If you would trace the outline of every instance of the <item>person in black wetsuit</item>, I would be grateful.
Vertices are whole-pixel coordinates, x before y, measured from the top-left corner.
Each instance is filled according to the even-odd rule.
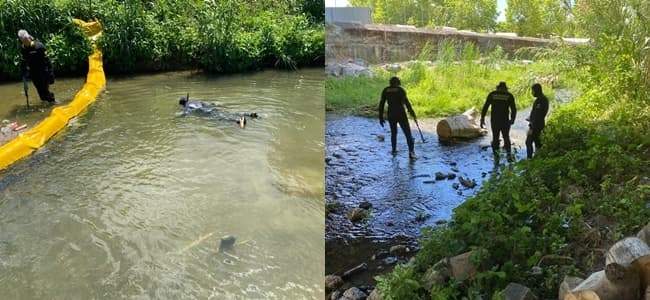
[[[18,30],[18,37],[21,43],[21,49],[22,59],[21,68],[23,79],[31,78],[34,85],[37,90],[41,100],[51,103],[56,103],[56,101],[53,93],[49,91],[49,85],[54,83],[54,75],[51,63],[46,53],[45,46],[40,41],[36,40],[25,30]]]
[[[414,150],[414,143],[409,123],[404,106],[415,120],[416,116],[408,99],[405,91],[401,86],[400,80],[396,77],[392,77],[389,82],[389,86],[382,91],[379,107],[379,115],[380,125],[384,128],[384,107],[386,102],[388,102],[388,107],[387,116],[391,131],[391,143],[393,156],[396,154],[397,124],[399,124],[406,138],[409,150],[409,157],[414,160],[416,157]]]
[[[495,91],[491,92],[488,96],[482,110],[480,124],[481,128],[484,128],[485,122],[485,116],[490,106],[492,107],[491,112],[491,127],[493,136],[492,147],[494,154],[498,153],[500,142],[499,135],[502,135],[504,140],[504,147],[506,150],[510,159],[511,155],[511,144],[509,134],[510,126],[515,123],[516,113],[515,97],[508,91],[506,82],[500,82]]]
[[[183,96],[179,98],[179,103],[183,108],[182,114],[185,115],[198,112],[202,114],[212,116],[222,120],[233,121],[240,125],[240,127],[244,128],[247,122],[247,117],[254,118],[259,118],[258,114],[254,112],[252,113],[247,113],[235,114],[219,110],[215,104],[207,102],[194,100],[189,100],[189,93],[187,96]]]
[[[530,128],[526,139],[527,155],[528,159],[531,159],[535,150],[539,149],[542,145],[541,140],[541,133],[545,125],[545,118],[549,108],[549,102],[547,97],[543,93],[542,86],[537,83],[532,86],[532,94],[536,98],[533,104],[530,115],[528,119]]]

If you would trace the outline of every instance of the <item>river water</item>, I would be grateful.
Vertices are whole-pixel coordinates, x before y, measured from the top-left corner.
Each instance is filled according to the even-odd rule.
[[[202,299],[259,298],[321,299],[323,294],[324,252],[323,157],[324,133],[323,73],[320,69],[292,72],[266,71],[252,74],[214,77],[182,72],[109,79],[106,90],[87,112],[35,154],[0,173],[0,296],[9,299],[85,299],[96,298],[177,299],[198,298]],[[187,93],[192,97],[215,101],[225,110],[257,112],[261,118],[249,121],[245,130],[231,122],[215,120],[205,116],[179,116],[178,97]],[[19,119],[29,123],[47,113],[47,108],[29,114],[8,104],[23,104],[22,84],[0,84],[3,105],[5,118]],[[56,83],[54,90],[60,100],[69,100],[82,83],[82,79],[64,79]],[[239,241],[230,252],[217,252],[218,240],[225,235],[235,235]],[[34,90],[32,102],[39,102]]]

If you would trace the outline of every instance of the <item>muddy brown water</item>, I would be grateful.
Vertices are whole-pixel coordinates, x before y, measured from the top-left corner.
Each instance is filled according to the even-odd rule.
[[[347,280],[345,287],[371,285],[375,284],[374,276],[389,271],[398,263],[405,262],[418,251],[417,238],[423,228],[436,226],[449,220],[454,208],[478,192],[485,180],[511,165],[502,152],[497,162],[494,158],[490,147],[491,133],[480,138],[443,143],[439,141],[434,127],[440,119],[419,120],[426,143],[422,142],[414,123],[411,121],[413,135],[416,140],[415,150],[419,158],[413,162],[409,160],[406,142],[400,130],[398,137],[398,155],[391,156],[389,129],[382,129],[377,119],[329,114],[326,119],[326,202],[335,209],[326,219],[326,274],[340,274],[362,263],[368,264],[368,271],[358,273]],[[525,120],[531,112],[528,108],[518,112],[516,122],[511,129],[510,134],[516,161],[526,157],[525,141],[528,124]],[[347,212],[364,201],[371,202],[370,217],[362,222],[352,223],[346,217]],[[396,259],[372,259],[373,255],[388,251],[393,245],[408,245],[413,251]],[[575,94],[565,90],[556,90],[555,94],[558,101],[551,103],[552,107],[559,102],[569,101]],[[452,173],[457,176],[452,180],[435,180],[435,172]],[[476,181],[476,187],[470,188],[459,185],[460,176]],[[489,129],[489,116],[485,122]]]
[[[324,250],[323,161],[324,102],[323,73],[320,68],[292,72],[267,71],[253,74],[213,77],[183,72],[109,79],[106,90],[86,112],[35,154],[0,173],[0,296],[7,299],[106,299],[125,298],[148,299],[219,299],[242,298],[287,299],[321,299],[323,294]],[[188,92],[194,98],[214,101],[229,112],[256,111],[262,118],[250,121],[244,130],[232,123],[203,116],[179,116],[178,98]],[[4,117],[32,122],[47,114],[48,107],[28,113],[22,107],[22,83],[0,84]],[[63,79],[53,87],[58,98],[68,102],[82,83],[83,79]],[[226,234],[235,235],[239,241],[231,252],[217,253],[218,238]]]

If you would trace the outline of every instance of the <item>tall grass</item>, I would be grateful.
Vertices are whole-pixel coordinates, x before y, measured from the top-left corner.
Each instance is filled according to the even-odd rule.
[[[373,67],[373,77],[350,77],[334,78],[330,77],[326,79],[326,104],[328,109],[332,111],[374,115],[381,91],[388,83],[389,78],[396,75],[400,78],[417,115],[424,117],[433,117],[459,113],[472,107],[481,108],[488,93],[494,90],[499,81],[506,81],[515,97],[517,106],[521,108],[529,106],[533,99],[530,93],[530,86],[540,78],[554,78],[556,74],[551,59],[541,59],[531,64],[510,60],[499,47],[482,57],[477,47],[472,43],[463,44],[447,41],[440,44],[437,50],[426,45],[418,58],[436,57],[433,64],[421,61],[409,63],[407,67],[394,74],[379,67]],[[552,89],[572,82],[555,81],[546,83],[544,87],[548,96],[553,97]]]
[[[239,72],[269,67],[289,69],[311,65],[322,65],[324,58],[324,33],[321,14],[313,0],[250,1],[240,0],[207,1],[189,0],[112,0],[98,1],[76,0],[39,1],[34,0],[2,0],[0,4],[0,79],[18,78],[19,45],[15,35],[18,29],[24,28],[45,43],[52,58],[57,74],[79,74],[90,48],[80,32],[71,23],[71,18],[98,19],[104,24],[104,32],[99,42],[104,51],[105,67],[108,73],[129,73],[133,72],[198,68],[217,73]]]

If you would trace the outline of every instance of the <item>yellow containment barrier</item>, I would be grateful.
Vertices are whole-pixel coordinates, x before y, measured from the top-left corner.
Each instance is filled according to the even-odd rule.
[[[93,43],[93,51],[89,58],[89,68],[86,81],[69,104],[53,108],[49,116],[47,117],[37,125],[29,129],[12,140],[0,147],[0,170],[5,169],[15,162],[29,155],[36,150],[41,147],[53,136],[65,127],[70,120],[84,111],[96,98],[105,86],[106,81],[103,69],[102,57],[102,53],[95,43],[96,39],[101,35],[102,27],[100,23],[96,21],[92,22],[86,22],[77,19],[73,19],[74,23],[79,26],[86,35]]]

